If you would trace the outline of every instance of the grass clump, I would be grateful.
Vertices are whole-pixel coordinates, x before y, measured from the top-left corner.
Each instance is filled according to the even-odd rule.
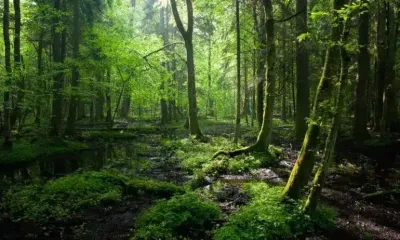
[[[228,222],[214,233],[214,239],[218,240],[253,239],[257,240],[282,239],[296,239],[302,235],[313,231],[317,226],[316,222],[320,221],[328,225],[332,217],[328,212],[319,212],[318,218],[311,217],[302,213],[300,204],[296,202],[282,202],[281,197],[282,187],[270,187],[264,183],[254,183],[244,185],[244,189],[252,198],[249,204],[243,207],[236,213],[230,216]]]
[[[217,205],[210,200],[204,198],[197,193],[191,192],[186,194],[174,197],[169,200],[160,201],[137,218],[135,225],[136,225],[136,233],[132,239],[136,240],[141,239],[201,239],[207,236],[211,231],[215,221],[219,220],[221,215],[220,210]]]
[[[25,141],[23,140],[14,142],[13,148],[11,152],[0,151],[0,164],[14,164],[27,162],[35,160],[38,158],[48,156],[68,153],[85,150],[89,149],[89,146],[83,143],[61,139],[47,139],[45,140],[39,140],[31,142]]]
[[[154,180],[148,179],[131,179],[133,180],[129,180],[126,184],[126,192],[129,194],[137,195],[141,194],[144,195],[148,195],[160,197],[170,197],[177,194],[183,194],[185,191],[183,187],[175,185],[176,184],[171,183]]]
[[[81,209],[112,203],[120,200],[125,178],[116,174],[105,172],[86,172],[88,173],[74,174],[54,180],[48,182],[43,185],[13,186],[7,193],[5,197],[5,206],[6,210],[14,220],[20,218],[28,220],[35,220],[44,221],[53,219],[56,220],[62,220],[71,218],[78,213]]]

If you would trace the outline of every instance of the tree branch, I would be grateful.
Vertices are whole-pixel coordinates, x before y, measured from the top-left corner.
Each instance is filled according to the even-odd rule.
[[[186,37],[187,32],[184,27],[177,8],[176,0],[170,0],[171,4],[171,6],[174,18],[178,29],[181,33],[184,38]]]
[[[274,20],[274,23],[280,23],[288,21],[296,17],[301,14],[306,12],[306,9],[305,9],[301,11],[296,13],[296,14],[293,15],[284,19],[278,20]]]
[[[174,45],[181,44],[185,44],[182,42],[176,42],[174,43],[173,43],[166,45],[161,48],[151,52],[144,56],[142,57],[145,59],[146,59],[150,56],[163,50],[166,48],[167,48]]]

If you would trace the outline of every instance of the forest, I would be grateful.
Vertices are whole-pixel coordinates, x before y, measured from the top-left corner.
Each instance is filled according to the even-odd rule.
[[[397,46],[400,28],[400,0],[37,0],[1,0],[0,59],[0,239],[105,240],[195,239],[236,240],[323,239],[400,240],[400,52]]]

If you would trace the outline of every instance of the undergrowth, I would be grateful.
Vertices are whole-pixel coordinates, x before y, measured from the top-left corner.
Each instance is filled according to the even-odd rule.
[[[134,138],[138,136],[137,134],[131,132],[121,131],[89,131],[82,133],[82,138],[86,140],[94,141],[109,140],[116,140],[120,139],[122,140],[126,139],[130,139]]]
[[[164,141],[164,146],[175,148],[177,156],[182,160],[183,167],[190,173],[194,173],[198,174],[200,172],[211,175],[230,174],[238,174],[260,168],[270,166],[276,164],[277,160],[282,153],[281,149],[271,145],[268,153],[259,153],[255,152],[247,155],[241,155],[231,159],[223,157],[212,160],[212,156],[220,149],[235,149],[236,147],[230,140],[222,137],[215,137],[206,143],[200,142],[190,138],[176,141]]]
[[[216,221],[220,220],[221,214],[220,210],[217,205],[210,200],[204,198],[196,192],[191,192],[186,194],[174,197],[169,200],[164,200],[158,202],[148,210],[140,215],[135,222],[136,230],[134,237],[132,239],[138,240],[157,239],[202,239],[211,234],[211,231]]]
[[[244,191],[251,196],[251,200],[249,204],[241,208],[238,212],[231,215],[225,225],[219,229],[215,231],[214,239],[219,240],[252,239],[256,240],[283,239],[298,239],[299,237],[314,231],[317,228],[328,228],[332,226],[335,213],[333,210],[325,207],[319,208],[316,214],[311,217],[302,213],[300,203],[292,201],[283,203],[281,200],[282,187],[270,187],[264,183],[253,183],[244,185]]]
[[[3,210],[13,219],[18,219],[42,221],[55,220],[67,220],[79,215],[82,210],[93,207],[104,206],[112,204],[121,200],[124,195],[132,195],[134,196],[143,195],[155,197],[170,197],[175,194],[180,194],[184,192],[183,188],[172,184],[154,180],[138,179],[130,179],[117,173],[109,172],[87,172],[83,173],[78,173],[63,177],[55,180],[49,181],[42,185],[28,185],[24,186],[20,185],[14,186],[6,193],[2,206]]]
[[[14,142],[12,151],[8,152],[0,151],[0,164],[10,164],[27,162],[38,159],[38,158],[53,155],[69,153],[89,149],[89,146],[83,143],[61,139],[40,139],[33,141],[20,140]]]

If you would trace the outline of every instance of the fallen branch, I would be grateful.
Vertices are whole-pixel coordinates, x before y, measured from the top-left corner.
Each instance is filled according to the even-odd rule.
[[[400,194],[400,188],[398,189],[389,190],[383,191],[378,191],[373,193],[367,194],[362,197],[364,199],[369,199],[382,196],[386,195],[395,194]]]

